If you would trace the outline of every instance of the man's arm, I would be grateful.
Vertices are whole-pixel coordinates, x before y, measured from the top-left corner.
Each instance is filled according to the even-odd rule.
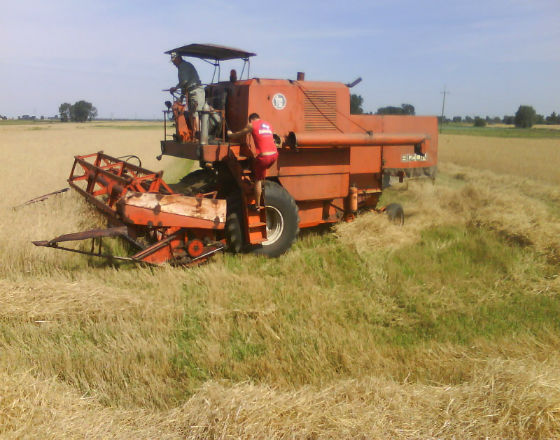
[[[252,126],[250,122],[246,127],[239,131],[234,133],[230,130],[227,131],[229,141],[230,140],[237,140],[241,139],[248,134],[252,132]]]
[[[180,89],[182,89],[182,93],[185,94],[186,86],[187,82],[185,81],[181,82],[180,81],[177,85],[170,88],[170,92],[172,93]]]
[[[187,85],[188,81],[184,80],[186,81],[179,82],[176,86],[170,88],[170,90],[172,93],[180,89],[181,89],[182,93],[185,94],[186,94]]]
[[[185,94],[187,83],[189,82],[190,76],[190,72],[185,68],[186,64],[184,61],[177,66],[178,72],[178,81],[177,85],[171,88],[172,92],[173,92],[179,89],[182,89],[183,94]]]

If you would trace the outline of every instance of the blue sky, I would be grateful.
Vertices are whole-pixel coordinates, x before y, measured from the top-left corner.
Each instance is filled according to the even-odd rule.
[[[108,1],[82,2],[66,0],[34,1],[0,0],[0,114],[15,116],[23,114],[55,115],[60,103],[84,99],[96,105],[101,117],[158,118],[168,96],[160,90],[176,83],[178,74],[163,51],[192,42],[222,44],[256,52],[251,65],[251,76],[274,78],[295,78],[297,71],[304,71],[307,79],[349,82],[360,75],[364,80],[352,91],[363,96],[365,111],[375,111],[378,107],[412,103],[419,114],[440,114],[443,86],[450,91],[446,104],[446,115],[512,115],[521,104],[532,105],[541,115],[560,111],[560,0],[414,1],[410,0],[346,1],[196,1]],[[213,69],[205,63],[195,59],[202,81],[210,81]],[[229,61],[223,68],[224,74],[242,65]]]

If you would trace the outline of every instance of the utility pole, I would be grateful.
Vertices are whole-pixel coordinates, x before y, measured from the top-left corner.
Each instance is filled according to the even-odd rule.
[[[440,134],[441,132],[441,131],[444,119],[445,100],[447,94],[450,94],[450,92],[446,90],[446,86],[444,86],[444,91],[440,92],[443,94],[442,113],[441,112],[440,126]]]

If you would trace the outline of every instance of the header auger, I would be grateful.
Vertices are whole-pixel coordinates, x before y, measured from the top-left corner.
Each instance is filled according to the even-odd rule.
[[[435,177],[437,162],[437,117],[357,115],[350,114],[350,83],[305,81],[303,73],[295,80],[249,78],[219,81],[220,62],[240,58],[247,65],[252,53],[220,46],[195,44],[167,51],[211,61],[218,71],[218,82],[205,86],[206,104],[199,112],[199,126],[195,125],[182,96],[175,95],[173,103],[167,102],[166,118],[174,120],[174,130],[169,134],[166,121],[160,154],[190,159],[199,163],[200,168],[184,177],[178,184],[168,185],[162,178],[162,172],[157,173],[101,152],[84,156],[76,156],[68,183],[108,217],[108,228],[64,235],[48,241],[33,242],[37,245],[102,256],[101,247],[87,251],[62,247],[60,243],[88,239],[100,241],[105,237],[120,237],[129,242],[134,254],[118,258],[128,261],[157,264],[165,262],[192,265],[207,260],[212,254],[225,249],[235,252],[252,252],[274,257],[287,251],[297,237],[300,228],[351,220],[363,209],[384,212],[401,224],[405,216],[400,205],[377,208],[385,182],[391,177]],[[264,187],[264,209],[255,212],[247,208],[254,203],[252,166],[254,148],[251,136],[234,143],[226,137],[226,130],[238,131],[246,125],[248,116],[255,112],[271,124],[278,148],[279,158],[269,171]]]

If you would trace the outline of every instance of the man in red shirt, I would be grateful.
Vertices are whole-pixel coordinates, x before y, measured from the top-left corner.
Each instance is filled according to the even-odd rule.
[[[255,183],[255,205],[251,205],[251,209],[259,211],[261,208],[262,184],[266,177],[266,170],[271,167],[278,158],[278,154],[271,127],[269,123],[261,119],[257,113],[252,113],[249,117],[247,126],[243,129],[234,133],[228,130],[228,136],[229,140],[241,139],[251,132],[254,141],[256,150],[254,167]]]

